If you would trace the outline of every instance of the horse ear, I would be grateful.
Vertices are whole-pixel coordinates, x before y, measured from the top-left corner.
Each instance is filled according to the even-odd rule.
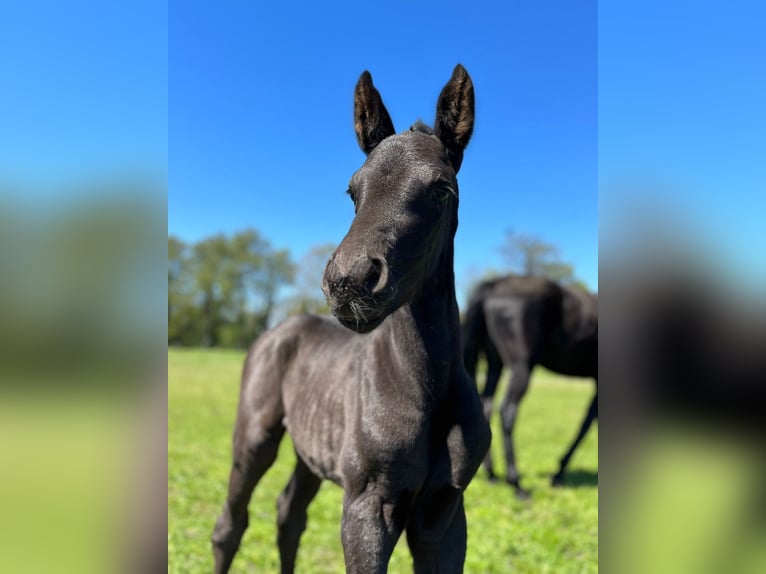
[[[368,154],[385,138],[395,133],[392,121],[383,103],[379,93],[373,84],[371,74],[365,70],[361,75],[356,85],[354,97],[354,126],[358,143],[363,151]]]
[[[435,126],[435,132],[446,147],[456,173],[461,166],[464,150],[472,134],[474,122],[474,92],[472,80],[463,65],[457,64],[450,79],[443,89],[438,99]]]

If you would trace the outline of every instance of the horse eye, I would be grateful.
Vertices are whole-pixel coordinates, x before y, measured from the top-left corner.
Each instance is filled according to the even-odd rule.
[[[439,202],[446,202],[451,195],[455,195],[451,187],[445,186],[438,186],[434,191],[434,195],[435,199]]]
[[[356,194],[351,188],[348,188],[346,192],[349,196],[354,204],[356,204],[356,199],[357,201]]]

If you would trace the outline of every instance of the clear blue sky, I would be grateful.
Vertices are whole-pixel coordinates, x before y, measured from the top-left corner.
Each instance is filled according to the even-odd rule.
[[[22,187],[23,198],[44,197],[38,206],[48,206],[49,199],[66,197],[75,184],[133,179],[163,186],[167,175],[168,111],[167,6],[153,0],[137,0],[130,2],[97,2],[92,0],[4,2],[0,17],[0,174],[1,193],[9,187]]]
[[[561,247],[562,255],[591,287],[597,287],[597,251],[598,211],[621,199],[615,184],[661,183],[699,235],[743,275],[766,283],[766,227],[761,223],[766,209],[766,58],[765,9],[755,0],[689,3],[601,1],[596,19],[595,3],[555,1],[484,4],[404,2],[380,7],[357,2],[349,7],[236,1],[221,3],[136,1],[128,4],[73,0],[69,2],[15,2],[3,8],[0,31],[0,169],[1,185],[45,186],[135,173],[168,179],[168,231],[192,241],[212,233],[254,226],[279,247],[289,247],[296,259],[313,244],[339,241],[351,221],[352,207],[343,192],[349,176],[364,160],[352,134],[352,90],[360,72],[369,68],[400,131],[417,118],[432,122],[436,97],[456,62],[462,62],[475,79],[478,123],[460,175],[462,197],[456,259],[458,280],[502,263],[497,249],[507,228],[537,234]]]
[[[191,242],[210,234],[255,227],[276,246],[289,248],[297,259],[313,245],[340,241],[348,228],[354,211],[344,192],[349,178],[365,159],[353,134],[353,89],[361,71],[369,69],[399,132],[419,118],[432,125],[437,97],[457,62],[463,63],[473,78],[476,96],[476,125],[459,177],[461,197],[455,264],[459,288],[485,270],[504,265],[498,250],[507,229],[537,235],[561,248],[561,258],[574,264],[577,274],[592,288],[597,289],[597,27],[596,2],[543,2],[499,3],[482,8],[462,2],[320,3],[272,2],[171,2],[169,38],[169,232]]]
[[[715,267],[732,287],[743,287],[762,300],[766,282],[766,37],[766,5],[755,0],[672,2],[648,1],[599,2],[599,170],[602,225],[613,223],[609,209],[624,202],[626,187],[652,198],[656,225],[666,219],[683,230],[695,253],[709,267]],[[610,246],[605,235],[600,246],[603,255]],[[658,230],[650,226],[645,232],[647,239]]]

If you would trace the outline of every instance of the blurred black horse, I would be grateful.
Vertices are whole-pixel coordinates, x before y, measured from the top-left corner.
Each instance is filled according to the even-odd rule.
[[[482,394],[485,416],[490,419],[493,409],[493,400],[504,364],[511,369],[511,380],[500,409],[506,461],[506,481],[515,487],[518,496],[524,498],[529,495],[520,485],[515,459],[512,433],[520,402],[527,390],[533,368],[539,364],[555,372],[569,376],[594,378],[597,390],[598,364],[598,325],[597,296],[577,289],[565,287],[543,277],[507,276],[482,282],[472,293],[463,323],[463,349],[466,369],[475,377],[479,355],[483,354],[487,361],[487,374]],[[561,459],[558,470],[552,478],[554,485],[561,484],[570,459],[598,413],[598,395],[596,391],[579,431],[570,447]],[[489,451],[483,463],[491,479],[495,479]]]
[[[322,285],[332,312],[339,322],[312,316],[293,317],[262,336],[251,348],[244,369],[234,440],[234,458],[227,500],[212,536],[217,573],[227,572],[248,523],[247,506],[254,487],[275,459],[283,432],[289,431],[298,457],[294,473],[278,500],[278,542],[282,573],[293,572],[300,537],[306,525],[307,508],[325,478],[344,487],[341,536],[347,572],[370,574],[386,572],[390,556],[401,533],[405,530],[416,572],[462,573],[466,547],[466,524],[462,495],[489,447],[490,435],[476,387],[463,366],[453,268],[453,240],[457,226],[458,188],[456,175],[473,128],[474,100],[472,80],[459,64],[439,96],[434,130],[419,123],[398,135],[368,72],[363,73],[356,86],[354,114],[357,139],[368,159],[351,178],[348,191],[356,211],[352,226],[326,266]]]

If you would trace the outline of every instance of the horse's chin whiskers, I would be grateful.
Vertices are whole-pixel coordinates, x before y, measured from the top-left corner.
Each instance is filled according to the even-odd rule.
[[[353,318],[354,318],[356,326],[358,329],[363,320],[363,314],[362,310],[357,302],[353,301],[348,305],[352,313]]]
[[[370,312],[375,310],[375,307],[374,307],[368,303],[374,303],[374,299],[368,296],[366,297],[362,297],[349,303],[349,307],[354,318],[357,328],[363,323],[368,322],[367,316]]]

